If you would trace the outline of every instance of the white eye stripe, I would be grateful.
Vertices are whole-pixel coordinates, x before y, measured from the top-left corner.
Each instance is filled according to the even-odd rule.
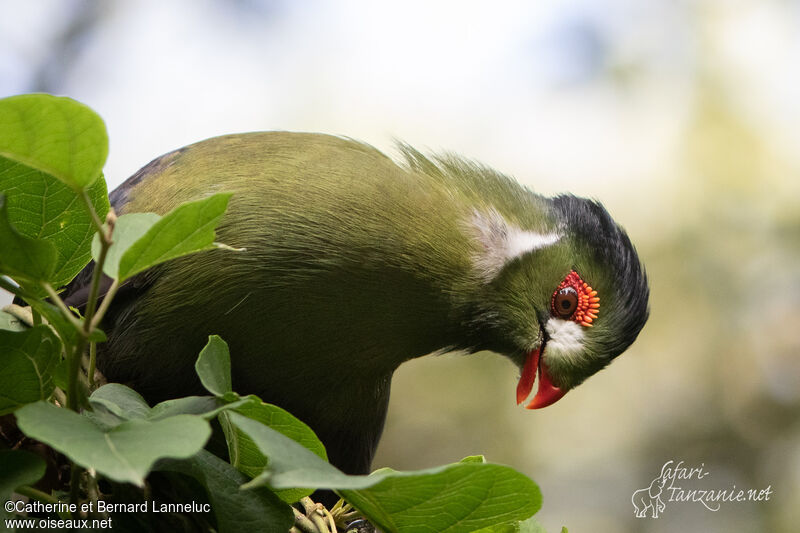
[[[512,259],[525,253],[549,246],[559,241],[560,237],[557,233],[542,234],[519,229],[512,226],[509,229],[506,248],[507,254],[507,259]]]
[[[552,245],[559,241],[560,235],[554,232],[542,233],[524,230],[508,223],[501,214],[494,209],[490,209],[487,213],[475,212],[471,221],[472,229],[483,248],[474,258],[474,265],[483,279],[492,280],[502,269],[505,264],[514,259],[527,253]]]

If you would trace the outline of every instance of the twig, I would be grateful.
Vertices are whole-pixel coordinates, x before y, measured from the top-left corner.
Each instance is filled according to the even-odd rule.
[[[331,518],[330,523],[333,529],[330,529],[326,520],[326,510],[323,505],[314,502],[309,497],[305,497],[300,500],[306,511],[306,516],[310,518],[319,533],[337,533],[336,527],[334,522]]]
[[[302,513],[295,508],[293,506],[292,508],[295,518],[295,525],[301,531],[305,533],[320,533],[313,522],[307,517]]]
[[[59,406],[66,407],[67,399],[65,392],[60,388],[56,387],[53,392],[53,395]]]
[[[52,301],[59,309],[67,320],[71,322],[76,329],[83,334],[84,328],[84,324],[74,316],[74,314],[69,310],[64,302],[52,286],[47,282],[41,282],[41,286],[45,290]]]

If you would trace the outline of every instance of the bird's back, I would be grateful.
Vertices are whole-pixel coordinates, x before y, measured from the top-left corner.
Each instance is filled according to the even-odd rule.
[[[464,206],[441,177],[402,167],[375,149],[355,141],[326,135],[275,132],[225,136],[198,143],[165,155],[149,163],[110,195],[117,213],[152,212],[163,214],[181,203],[224,191],[233,192],[227,212],[217,231],[217,240],[246,251],[214,250],[171,261],[136,277],[119,295],[104,324],[110,340],[100,348],[99,366],[109,379],[128,383],[152,402],[203,392],[192,365],[209,334],[219,334],[230,344],[235,391],[256,394],[289,410],[312,426],[327,444],[333,463],[350,472],[366,472],[383,423],[391,374],[402,361],[451,345],[459,337],[450,286],[468,272],[468,244],[463,237]]]

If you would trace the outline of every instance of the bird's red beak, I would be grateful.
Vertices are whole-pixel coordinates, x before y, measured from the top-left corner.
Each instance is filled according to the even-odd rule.
[[[545,407],[554,403],[564,396],[567,392],[553,385],[548,375],[546,366],[541,359],[542,346],[531,351],[527,356],[517,388],[517,403],[520,404],[527,398],[532,390],[536,378],[537,370],[539,374],[539,385],[537,393],[530,403],[525,406],[528,409],[536,409]]]

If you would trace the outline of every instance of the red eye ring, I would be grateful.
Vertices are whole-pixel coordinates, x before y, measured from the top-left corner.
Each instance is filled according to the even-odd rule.
[[[599,315],[600,299],[594,289],[581,279],[579,275],[573,269],[565,278],[553,293],[551,300],[551,311],[553,316],[564,319],[568,319],[587,327],[591,327],[593,322]]]

